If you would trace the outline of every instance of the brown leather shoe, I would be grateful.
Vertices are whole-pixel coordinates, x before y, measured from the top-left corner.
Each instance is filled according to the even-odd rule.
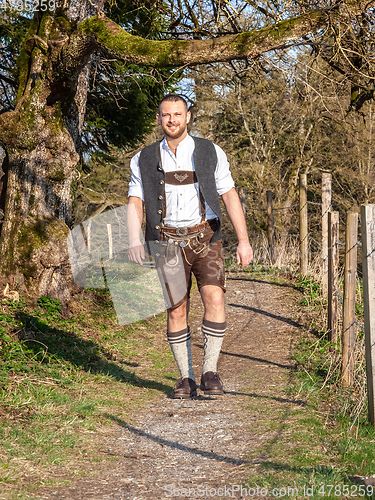
[[[173,391],[170,397],[174,399],[184,399],[196,396],[197,394],[197,387],[195,381],[189,378],[179,378],[176,383]]]
[[[204,394],[211,395],[223,395],[224,393],[223,389],[223,385],[220,378],[218,373],[210,371],[202,374],[201,380],[201,384],[200,389],[204,391]]]

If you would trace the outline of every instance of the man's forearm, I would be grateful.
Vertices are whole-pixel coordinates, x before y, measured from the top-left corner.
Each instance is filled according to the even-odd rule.
[[[229,217],[233,225],[236,232],[239,243],[245,242],[248,243],[249,241],[246,223],[240,200],[236,191],[234,187],[232,189],[222,195],[223,200]]]
[[[222,196],[228,215],[235,229],[239,242],[236,253],[237,264],[241,264],[242,268],[246,267],[253,259],[253,252],[249,240],[247,230],[246,222],[238,195],[234,188],[233,188]]]
[[[128,229],[129,245],[132,246],[139,244],[140,238],[141,227],[143,216],[143,202],[140,198],[133,196],[129,197],[127,215]]]

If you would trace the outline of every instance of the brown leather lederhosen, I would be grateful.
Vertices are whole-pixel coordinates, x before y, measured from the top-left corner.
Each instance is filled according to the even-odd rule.
[[[172,228],[162,225],[161,230],[161,242],[163,250],[161,255],[157,262],[157,268],[161,279],[168,308],[176,308],[189,298],[192,283],[191,272],[195,275],[199,289],[205,285],[211,285],[220,286],[225,292],[225,283],[224,260],[222,254],[222,245],[220,240],[210,244],[212,237],[220,223],[218,219],[205,221],[205,203],[200,189],[199,191],[200,207],[202,218],[201,223],[193,226]],[[165,183],[173,185],[186,185],[198,182],[195,171],[174,171],[165,173]],[[166,204],[164,201],[163,212],[163,221],[166,213]]]

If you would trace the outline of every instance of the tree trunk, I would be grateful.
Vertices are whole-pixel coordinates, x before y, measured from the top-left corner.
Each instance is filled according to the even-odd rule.
[[[28,132],[34,132],[33,148],[22,147],[24,113],[13,116],[18,119],[17,130],[18,143],[7,150],[9,158],[7,173],[4,211],[5,215],[1,230],[0,244],[3,266],[2,272],[14,278],[26,287],[28,294],[38,296],[49,294],[64,300],[69,296],[69,285],[66,239],[72,219],[72,209],[71,188],[79,156],[76,151],[72,137],[52,113],[52,119],[44,121],[39,114],[36,120],[37,126]]]
[[[85,111],[89,74],[88,54],[80,59],[75,68],[70,68],[69,77],[61,71],[61,59],[63,52],[67,53],[67,33],[59,27],[58,20],[46,15],[33,22],[34,32],[26,41],[25,50],[21,55],[20,88],[16,110],[0,115],[1,136],[6,152],[1,183],[0,208],[4,213],[0,236],[0,249],[2,257],[2,273],[8,280],[12,278],[21,284],[24,293],[35,298],[46,294],[66,302],[76,288],[70,270],[66,241],[72,222],[72,188],[77,171],[76,167],[79,160],[80,139]],[[72,21],[81,21],[82,12],[71,11]],[[82,13],[92,15],[92,11]]]

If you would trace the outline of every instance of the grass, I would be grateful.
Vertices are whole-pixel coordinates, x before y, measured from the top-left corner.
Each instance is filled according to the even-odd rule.
[[[0,498],[33,498],[33,491],[48,482],[52,475],[57,486],[68,477],[90,474],[107,456],[99,441],[101,433],[111,428],[111,414],[130,422],[138,409],[161,392],[168,395],[177,375],[172,355],[168,347],[165,332],[165,314],[127,326],[118,326],[108,291],[87,291],[71,304],[73,313],[63,309],[59,302],[49,297],[41,297],[35,307],[22,300],[18,302],[3,301],[1,305],[0,326]]]

